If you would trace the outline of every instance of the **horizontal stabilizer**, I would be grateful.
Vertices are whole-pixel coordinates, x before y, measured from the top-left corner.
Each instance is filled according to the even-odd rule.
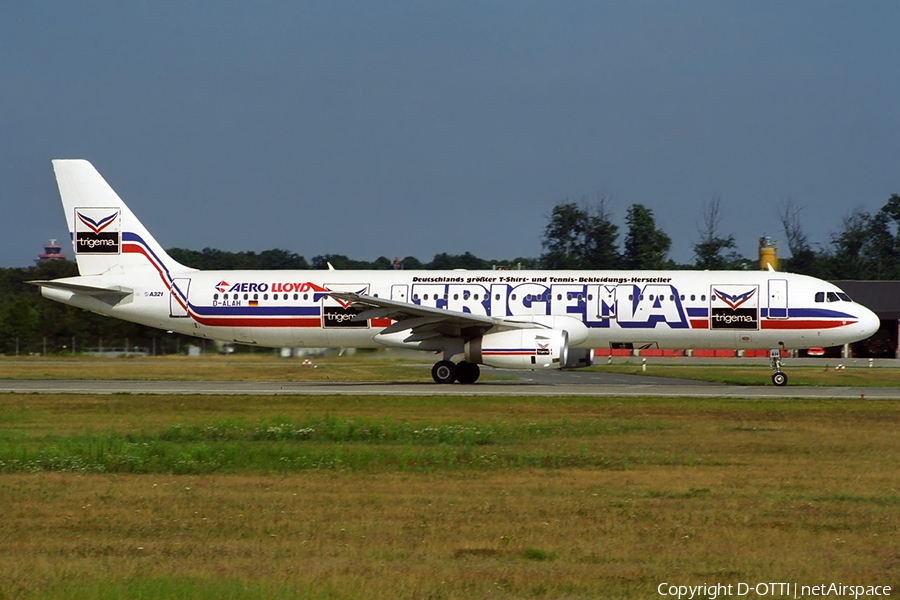
[[[89,296],[109,298],[112,297],[123,298],[134,293],[132,289],[120,286],[99,287],[73,283],[57,280],[35,280],[26,282],[34,285],[56,289]]]

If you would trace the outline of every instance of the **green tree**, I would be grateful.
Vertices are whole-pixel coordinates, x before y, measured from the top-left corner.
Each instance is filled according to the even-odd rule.
[[[457,269],[476,270],[491,269],[491,262],[477,257],[468,252],[461,255],[450,255],[446,253],[436,254],[434,258],[426,267],[427,269],[438,270],[448,270]]]
[[[27,297],[21,297],[5,307],[0,324],[0,338],[7,352],[18,346],[21,349],[38,338],[38,325],[40,316],[38,310],[33,306],[33,302]]]
[[[383,256],[379,256],[376,260],[372,262],[372,269],[377,270],[393,270],[393,261]]]
[[[588,218],[585,230],[585,243],[582,269],[618,269],[621,263],[621,257],[618,247],[619,228],[611,220],[607,200],[603,197],[599,197],[597,202],[593,207],[589,207],[587,211]]]
[[[627,269],[641,270],[660,269],[671,267],[671,262],[666,259],[667,254],[671,246],[671,238],[656,226],[652,210],[640,204],[634,204],[627,209],[626,220],[628,230],[625,240],[623,258],[623,266]]]
[[[327,270],[329,262],[336,270],[366,270],[372,268],[372,264],[366,261],[359,261],[351,259],[344,255],[328,254],[313,257],[312,262],[312,268],[318,270]]]
[[[302,270],[309,269],[309,265],[304,257],[282,249],[273,249],[263,251],[256,257],[252,258],[250,262],[254,265],[249,268],[264,270]],[[249,253],[252,257],[253,253]]]
[[[560,270],[580,269],[583,263],[584,245],[584,238],[588,217],[586,211],[573,202],[566,202],[556,204],[548,217],[548,222],[544,232],[542,244],[546,251],[540,258],[545,269]]]
[[[401,260],[401,269],[406,270],[420,270],[424,268],[423,263],[416,258],[412,256],[408,256]]]
[[[803,229],[800,217],[801,208],[794,205],[790,198],[781,209],[779,216],[791,256],[782,261],[783,270],[818,277],[823,276],[823,253],[813,250]]]
[[[201,251],[197,251],[178,248],[173,248],[166,251],[173,259],[186,266],[203,270],[303,270],[311,268],[304,257],[285,250],[279,249],[266,250],[258,254],[252,251],[232,252],[209,248],[205,248]]]
[[[878,279],[889,279],[900,278],[900,195],[894,194],[870,221],[868,246],[867,253],[871,260],[872,276]]]
[[[698,227],[701,239],[693,246],[695,257],[694,267],[698,269],[711,270],[718,270],[739,268],[743,258],[735,251],[736,243],[733,235],[723,235],[719,230],[721,220],[720,209],[720,198],[714,196],[709,203],[704,203],[704,222],[702,227]],[[727,250],[731,250],[727,255],[722,254]]]
[[[543,268],[560,270],[571,269],[613,269],[618,267],[620,260],[618,249],[618,226],[611,222],[606,198],[600,197],[595,205],[583,207],[574,202],[563,201],[554,206],[548,219],[541,243],[545,251],[540,260]]]
[[[831,240],[832,253],[823,259],[827,265],[826,272],[832,279],[867,279],[873,276],[873,260],[868,254],[872,230],[872,217],[862,209],[856,209],[843,219],[841,231],[832,235]]]

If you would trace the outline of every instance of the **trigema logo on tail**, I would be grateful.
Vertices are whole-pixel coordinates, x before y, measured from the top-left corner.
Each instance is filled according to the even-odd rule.
[[[711,295],[710,325],[711,329],[758,329],[759,325],[758,312],[758,286],[734,285],[713,286]]]
[[[74,246],[76,254],[119,254],[121,245],[120,211],[116,208],[75,208],[75,217]]]

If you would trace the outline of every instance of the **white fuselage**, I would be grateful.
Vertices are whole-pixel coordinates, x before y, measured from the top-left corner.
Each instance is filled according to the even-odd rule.
[[[807,276],[769,271],[663,271],[655,272],[595,271],[203,271],[172,272],[153,262],[154,270],[70,279],[108,288],[112,283],[134,291],[115,305],[72,292],[43,287],[46,297],[122,319],[203,338],[273,347],[402,347],[435,349],[416,341],[405,342],[406,335],[379,335],[390,319],[352,320],[359,311],[330,296],[328,292],[348,292],[463,313],[513,319],[530,319],[569,331],[572,348],[599,348],[617,344],[664,348],[800,348],[838,345],[869,337],[879,325],[876,315],[848,298],[833,285]]]

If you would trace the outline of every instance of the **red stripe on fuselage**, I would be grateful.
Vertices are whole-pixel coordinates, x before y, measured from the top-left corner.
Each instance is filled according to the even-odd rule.
[[[202,317],[191,312],[192,318],[202,325],[217,327],[249,327],[272,328],[318,328],[322,326],[321,318],[316,317],[308,318],[243,318]]]
[[[842,321],[830,320],[808,320],[786,319],[784,320],[765,320],[761,321],[761,329],[827,329],[840,327],[854,324],[857,321],[852,321],[846,320]]]
[[[126,242],[122,244],[123,253],[131,253],[142,254],[156,269],[160,277],[167,289],[171,288],[169,282],[167,281],[163,272],[152,258],[147,252],[143,246],[133,243]]]
[[[172,284],[167,280],[163,271],[157,264],[142,245],[133,243],[126,242],[122,244],[122,249],[123,253],[135,253],[143,255],[157,271],[163,283],[170,292],[171,294],[173,291]],[[189,310],[184,299],[183,301],[178,293],[174,294],[176,300],[186,312]]]
[[[709,329],[709,323],[708,319],[690,319],[690,325],[692,329]]]

